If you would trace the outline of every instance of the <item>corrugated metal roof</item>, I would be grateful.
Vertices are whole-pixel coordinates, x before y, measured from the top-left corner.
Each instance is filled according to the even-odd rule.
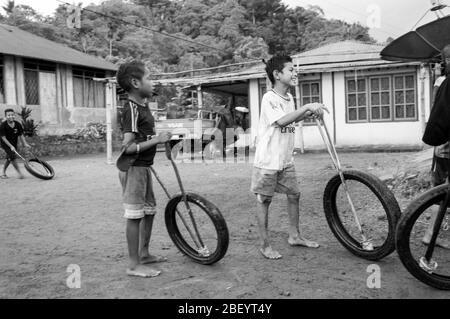
[[[0,24],[0,53],[7,55],[11,55],[38,59],[60,63],[89,67],[98,69],[114,71],[118,69],[115,65],[100,58],[89,55],[73,49],[67,46],[43,38],[9,25]]]
[[[386,68],[421,65],[417,62],[402,63],[385,61],[381,59],[380,53],[384,46],[377,44],[368,44],[356,41],[342,41],[325,45],[321,47],[292,56],[294,64],[298,66],[300,74],[317,73],[321,73],[352,70],[358,69],[359,70],[375,68]],[[199,85],[205,83],[216,83],[228,81],[235,81],[265,77],[265,66],[262,62],[261,64],[236,72],[212,74],[188,78],[180,78],[164,79],[157,81],[161,84]]]

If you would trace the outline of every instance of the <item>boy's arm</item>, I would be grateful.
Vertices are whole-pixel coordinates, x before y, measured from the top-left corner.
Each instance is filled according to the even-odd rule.
[[[307,104],[301,107],[297,110],[293,112],[286,115],[280,119],[275,122],[281,127],[286,126],[294,122],[299,122],[311,116],[312,114],[319,117],[323,117],[323,112],[324,110],[329,113],[328,109],[322,104],[318,103],[310,103],[312,104]]]
[[[138,143],[135,142],[134,143],[135,137],[135,133],[129,132],[128,132],[124,134],[124,136],[123,145],[127,145],[131,142],[133,142],[126,150],[125,153],[128,154],[136,154],[138,150],[138,144],[139,146],[139,152],[143,152],[159,144],[164,143],[170,140],[171,136],[171,133],[167,132],[162,133],[155,137],[150,140],[144,142]]]

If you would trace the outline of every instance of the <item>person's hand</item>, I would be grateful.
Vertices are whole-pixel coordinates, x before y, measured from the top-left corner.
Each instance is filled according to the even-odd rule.
[[[322,118],[325,110],[328,114],[329,112],[329,111],[323,104],[319,103],[312,103],[307,105],[307,109],[312,113],[312,117],[315,118]]]
[[[13,146],[10,147],[10,148],[12,152],[15,152],[16,148]]]
[[[162,144],[167,142],[171,140],[172,134],[169,132],[162,132],[164,133],[160,133],[157,137],[158,141]]]

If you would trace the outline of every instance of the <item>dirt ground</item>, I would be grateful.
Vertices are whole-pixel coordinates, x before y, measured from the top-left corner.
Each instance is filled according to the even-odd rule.
[[[339,244],[327,226],[322,206],[322,193],[327,182],[334,174],[328,154],[305,154],[296,156],[297,173],[302,192],[301,211],[301,227],[307,237],[319,241],[322,247],[316,250],[289,247],[286,242],[288,222],[285,198],[278,194],[271,207],[270,224],[272,242],[284,257],[277,262],[263,259],[256,248],[255,201],[249,190],[252,164],[179,164],[187,188],[204,196],[219,207],[227,222],[230,233],[230,244],[226,257],[214,266],[203,266],[193,262],[179,252],[170,239],[164,226],[163,211],[167,200],[159,185],[154,185],[159,207],[151,244],[151,253],[167,256],[169,262],[156,266],[163,272],[160,277],[148,279],[126,277],[127,257],[125,235],[125,221],[122,216],[121,193],[115,166],[106,164],[104,155],[49,160],[57,174],[54,180],[42,181],[28,175],[25,180],[18,180],[14,172],[10,170],[10,180],[0,180],[0,298],[267,298],[449,298],[450,294],[430,288],[413,278],[405,269],[395,253],[376,264],[381,267],[381,289],[368,289],[366,282],[369,275],[367,269],[373,262],[360,259],[351,254]],[[345,166],[365,170],[372,165],[397,165],[407,153],[351,153],[340,155]],[[171,192],[178,192],[173,171],[163,153],[158,153],[154,167],[168,184]],[[69,289],[66,284],[67,266],[77,264],[81,269],[81,289]],[[400,200],[403,209],[407,201]]]

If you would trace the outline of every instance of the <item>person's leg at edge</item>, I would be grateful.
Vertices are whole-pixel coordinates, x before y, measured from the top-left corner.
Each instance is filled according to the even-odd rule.
[[[256,217],[257,215],[258,229],[260,240],[260,251],[263,255],[265,257],[269,259],[279,259],[282,257],[281,254],[272,248],[269,240],[268,231],[268,212],[269,208],[272,198],[264,195],[257,194],[257,205],[258,207]]]
[[[153,213],[145,216],[142,220],[140,224],[140,238],[139,242],[140,242],[139,252],[140,264],[146,264],[157,263],[166,261],[168,260],[164,257],[149,254],[149,245],[151,238],[153,223],[155,215]]]
[[[288,207],[289,220],[290,222],[288,243],[292,246],[302,246],[310,248],[318,248],[319,244],[315,242],[302,237],[300,232],[299,225],[299,207],[300,193],[292,195],[287,195]]]

